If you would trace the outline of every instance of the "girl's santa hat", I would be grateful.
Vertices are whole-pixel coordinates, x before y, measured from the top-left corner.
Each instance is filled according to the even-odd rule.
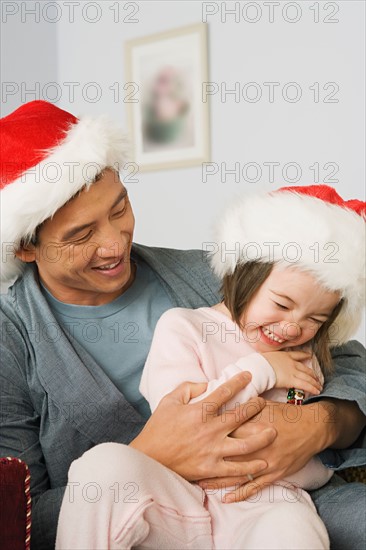
[[[0,155],[1,247],[1,280],[8,281],[21,273],[24,263],[13,256],[22,240],[30,239],[38,225],[49,218],[80,190],[93,182],[98,173],[107,167],[111,167],[117,170],[121,169],[128,156],[128,147],[126,139],[110,120],[103,116],[78,118],[54,105],[44,101],[33,101],[22,106],[12,113],[0,120],[1,150]]]
[[[228,274],[232,274],[237,266],[251,261],[266,262],[274,262],[281,267],[293,266],[310,273],[327,289],[340,292],[344,302],[342,309],[335,322],[334,340],[339,344],[346,342],[356,331],[360,323],[365,297],[365,225],[366,203],[358,200],[344,201],[333,188],[323,185],[282,188],[274,192],[246,196],[225,212],[217,227],[217,237],[211,257],[211,263],[216,274],[221,278]]]

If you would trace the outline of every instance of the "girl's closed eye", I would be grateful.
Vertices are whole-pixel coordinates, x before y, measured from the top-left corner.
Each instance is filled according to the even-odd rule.
[[[309,320],[319,325],[322,325],[325,321],[326,320],[322,320],[314,318],[310,317],[312,318],[309,318]]]
[[[287,310],[290,309],[286,306],[277,302],[274,302],[275,305],[279,308],[283,310]]]

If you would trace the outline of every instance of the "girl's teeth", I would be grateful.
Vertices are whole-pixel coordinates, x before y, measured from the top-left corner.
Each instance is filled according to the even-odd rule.
[[[265,328],[263,328],[263,331],[266,336],[275,341],[279,343],[283,343],[285,341],[281,339],[280,339],[272,333],[272,332]]]

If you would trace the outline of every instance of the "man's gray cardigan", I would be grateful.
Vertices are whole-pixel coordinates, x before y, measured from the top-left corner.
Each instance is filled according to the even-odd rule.
[[[33,505],[32,516],[32,547],[41,550],[54,548],[57,519],[71,462],[96,444],[111,441],[127,444],[141,431],[144,421],[85,350],[62,331],[41,292],[35,267],[29,264],[23,274],[2,298],[1,372],[0,377],[1,401],[1,427],[0,456],[18,456],[30,466]],[[164,286],[174,306],[195,308],[211,305],[219,301],[219,285],[211,272],[206,258],[201,251],[186,251],[152,248],[134,244],[134,252],[150,265]],[[336,374],[327,382],[323,395],[357,402],[366,414],[364,363],[364,348],[356,341],[334,351]],[[321,454],[324,461],[335,469],[364,464],[365,454],[361,447],[344,451],[327,451]]]

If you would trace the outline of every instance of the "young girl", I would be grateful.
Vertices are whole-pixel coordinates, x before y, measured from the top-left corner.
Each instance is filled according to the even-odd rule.
[[[250,371],[252,379],[248,387],[235,397],[219,418],[225,423],[225,417],[243,411],[235,405],[258,393],[273,400],[292,401],[295,392],[302,400],[302,393],[317,395],[322,388],[322,376],[315,354],[324,370],[331,371],[329,347],[346,341],[357,327],[362,310],[364,287],[364,203],[356,201],[346,203],[331,189],[324,186],[280,190],[270,194],[247,197],[224,215],[219,226],[219,241],[213,244],[212,262],[216,273],[222,279],[223,301],[211,308],[169,310],[158,322],[141,383],[141,390],[154,410],[162,397],[183,381],[207,382],[207,392],[192,400],[200,400],[222,381],[241,371]],[[61,508],[56,548],[64,549],[106,548],[183,549],[329,549],[328,536],[308,493],[301,488],[316,487],[326,482],[332,473],[314,458],[297,474],[267,487],[246,501],[226,503],[233,488],[202,489],[131,446],[114,443],[105,443],[94,447],[73,463],[69,471],[69,486]],[[301,412],[301,407],[284,405],[289,422],[294,422],[293,412]],[[207,399],[201,413],[207,417],[217,413],[217,404],[207,408]]]
[[[364,221],[365,203],[358,201],[345,202],[327,185],[281,189],[273,193],[248,197],[227,212],[219,224],[217,243],[213,243],[212,264],[216,273],[222,280],[223,301],[213,307],[194,310],[178,308],[167,311],[158,322],[139,388],[154,410],[163,396],[185,381],[207,382],[207,391],[190,402],[203,399],[222,383],[241,371],[250,371],[251,383],[228,403],[226,414],[236,406],[254,396],[261,395],[269,400],[301,404],[303,397],[320,394],[324,380],[322,372],[331,376],[331,358],[329,348],[345,342],[358,326],[362,310],[364,286]],[[301,489],[316,489],[327,482],[333,473],[315,456],[300,472],[259,492],[255,498],[225,506],[222,502],[231,502],[230,495],[234,488],[214,487],[206,493],[205,505],[211,516],[214,548],[327,548],[329,544],[327,535],[308,494]],[[288,412],[288,420],[294,422],[297,418]]]

